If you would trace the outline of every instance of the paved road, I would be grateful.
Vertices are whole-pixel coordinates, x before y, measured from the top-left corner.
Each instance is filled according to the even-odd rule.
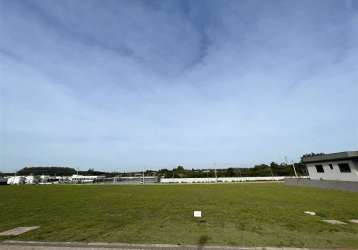
[[[228,250],[311,250],[304,248],[294,248],[256,247],[238,247],[216,246],[190,246],[168,245],[146,245],[111,243],[87,243],[53,242],[34,242],[12,241],[5,241],[0,243],[0,250],[47,250],[45,249],[54,250],[112,250],[116,249],[121,250],[221,250],[219,249]]]
[[[115,249],[122,250],[133,250],[133,248],[101,248],[85,247],[81,247],[61,246],[34,246],[14,245],[0,245],[0,249],[3,250],[70,250],[98,250],[111,250]],[[143,249],[137,248],[134,249],[141,250]]]

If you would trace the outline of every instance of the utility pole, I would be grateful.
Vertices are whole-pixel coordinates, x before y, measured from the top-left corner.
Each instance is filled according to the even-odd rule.
[[[218,181],[216,168],[216,164],[214,161],[214,168],[215,174],[216,184]]]
[[[143,185],[145,180],[144,175],[144,169],[143,167],[142,174],[142,183]]]
[[[270,170],[272,178],[274,176],[273,173],[271,165],[270,166]]]
[[[295,168],[294,163],[295,162],[291,161],[292,162],[292,166],[294,171],[295,177],[298,178],[298,176]]]
[[[292,165],[294,172],[296,178],[298,178],[298,177],[294,164],[295,163],[291,160]],[[285,161],[287,166],[288,166],[288,161],[286,155],[285,157]]]

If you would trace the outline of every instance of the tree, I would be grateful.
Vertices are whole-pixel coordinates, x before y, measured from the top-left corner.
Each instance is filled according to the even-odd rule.
[[[301,163],[304,159],[305,158],[315,156],[323,155],[326,153],[318,153],[310,152],[312,153],[307,153],[301,156]]]
[[[226,172],[227,177],[234,177],[235,175],[234,169],[232,168],[228,168]]]
[[[183,166],[179,165],[178,165],[176,169],[176,171],[180,172],[184,172],[184,170],[185,170]]]
[[[47,167],[40,166],[42,167],[26,167],[22,169],[17,172],[18,175],[50,175],[69,176],[75,174],[76,172],[74,168],[65,167],[49,166],[45,166]]]

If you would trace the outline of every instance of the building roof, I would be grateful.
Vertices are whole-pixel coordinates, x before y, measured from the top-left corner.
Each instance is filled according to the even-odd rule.
[[[354,159],[358,159],[358,151],[347,151],[343,152],[333,153],[328,154],[324,154],[312,156],[309,156],[303,157],[302,162],[305,163],[312,163],[319,162],[334,161],[343,160]]]

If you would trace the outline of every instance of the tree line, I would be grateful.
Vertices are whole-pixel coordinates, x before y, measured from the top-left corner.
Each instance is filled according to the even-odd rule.
[[[307,175],[307,170],[304,164],[300,163],[289,164],[272,162],[270,165],[264,164],[256,165],[251,168],[231,167],[220,169],[186,169],[182,166],[178,166],[172,169],[148,170],[144,172],[145,176],[155,176],[167,178],[192,178],[215,177],[239,177],[270,176],[295,176],[293,165],[295,168],[298,176],[302,176]],[[69,167],[47,166],[35,166],[33,167],[26,167],[16,172],[17,175],[33,175],[70,176],[74,174],[87,175],[103,175],[107,177],[122,176],[122,177],[129,176],[137,176],[142,174],[142,172],[111,172],[97,171],[91,168],[86,171],[80,171]],[[10,176],[10,173],[5,174]],[[4,173],[0,174],[1,177]],[[307,158],[307,155],[303,156]]]
[[[167,178],[194,178],[217,177],[249,177],[280,176],[295,176],[294,170],[292,164],[287,164],[283,163],[279,164],[273,162],[269,165],[264,164],[256,165],[252,168],[231,167],[223,169],[186,169],[182,166],[178,166],[172,170],[166,169],[162,169],[157,172],[157,176]],[[303,176],[307,175],[307,171],[305,165],[300,163],[293,163],[298,176]]]

